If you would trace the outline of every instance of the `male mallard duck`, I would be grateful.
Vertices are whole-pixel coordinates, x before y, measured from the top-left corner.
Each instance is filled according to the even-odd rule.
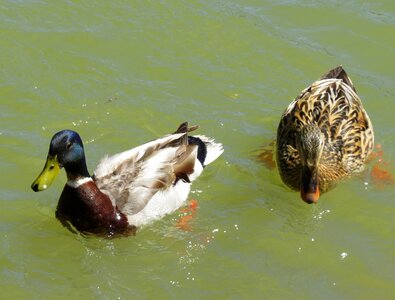
[[[52,138],[46,163],[42,172],[31,186],[34,191],[41,191],[49,187],[61,168],[65,168],[68,180],[60,197],[55,216],[66,226],[71,230],[70,223],[78,230],[85,233],[92,233],[110,236],[117,234],[134,234],[137,227],[148,223],[176,210],[185,203],[190,190],[190,185],[201,173],[204,167],[218,158],[223,152],[223,146],[204,136],[188,136],[188,132],[195,130],[197,126],[189,127],[187,121],[179,126],[176,132],[113,156],[103,158],[92,176],[88,174],[82,140],[76,131],[64,130],[57,133]]]
[[[321,193],[328,191],[340,180],[345,177],[362,171],[365,162],[373,148],[374,138],[372,124],[350,79],[343,68],[340,66],[330,71],[320,79],[304,90],[286,109],[281,118],[277,134],[277,161],[281,178],[292,189],[300,191],[302,199],[308,203],[316,203]]]

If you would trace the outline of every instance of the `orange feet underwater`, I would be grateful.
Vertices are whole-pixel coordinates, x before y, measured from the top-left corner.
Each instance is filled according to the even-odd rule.
[[[176,226],[178,228],[185,231],[190,231],[191,229],[190,221],[192,220],[196,213],[198,207],[198,203],[196,199],[192,199],[186,208],[185,208],[181,210],[180,211],[182,215],[177,221]]]
[[[270,170],[272,170],[276,167],[276,163],[274,157],[275,145],[275,141],[273,141],[268,144],[262,147],[259,151],[257,155],[257,159],[267,168]]]
[[[393,175],[388,171],[385,169],[388,168],[389,163],[387,162],[383,159],[384,153],[382,146],[379,144],[375,146],[376,150],[371,154],[370,159],[371,160],[375,160],[375,162],[370,173],[370,176],[373,182],[377,187],[382,188],[384,185],[393,184],[395,183],[395,179]]]

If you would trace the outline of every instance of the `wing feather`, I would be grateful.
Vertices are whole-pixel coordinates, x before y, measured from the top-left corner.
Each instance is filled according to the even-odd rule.
[[[99,164],[94,173],[94,178],[99,189],[108,195],[115,205],[122,211],[127,212],[127,214],[135,214],[144,208],[148,202],[158,191],[167,189],[173,185],[178,178],[187,178],[188,174],[193,173],[197,154],[197,146],[185,144],[188,141],[185,138],[186,133],[176,133],[113,156],[105,157]]]

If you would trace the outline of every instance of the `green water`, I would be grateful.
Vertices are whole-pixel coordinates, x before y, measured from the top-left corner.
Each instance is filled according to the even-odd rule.
[[[354,82],[374,125],[377,144],[382,144],[386,169],[394,174],[395,145],[394,136],[395,5],[393,1],[257,1],[48,1],[1,1],[0,2],[1,64],[0,129],[0,267],[1,299],[365,299],[394,299],[395,261],[394,185],[375,185],[368,172],[339,185],[336,189],[322,197],[317,205],[308,206],[283,185],[276,170],[270,170],[256,160],[256,152],[274,138],[280,115],[292,99],[306,86],[332,67],[343,64]],[[175,130],[179,123],[186,120],[200,125],[199,133],[214,137],[225,145],[225,154],[208,168],[194,185],[189,199],[197,199],[199,207],[188,231],[179,230],[175,225],[182,212],[177,212],[140,230],[135,237],[114,239],[86,238],[68,232],[54,217],[57,200],[66,179],[64,172],[49,190],[41,193],[31,192],[30,185],[42,169],[53,132],[67,128],[77,130],[84,140],[89,169],[93,171],[102,156],[119,152]]]

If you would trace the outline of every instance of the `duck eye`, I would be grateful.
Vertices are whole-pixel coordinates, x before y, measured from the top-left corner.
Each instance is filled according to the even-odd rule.
[[[68,142],[66,145],[66,149],[69,150],[72,148],[72,143]]]

